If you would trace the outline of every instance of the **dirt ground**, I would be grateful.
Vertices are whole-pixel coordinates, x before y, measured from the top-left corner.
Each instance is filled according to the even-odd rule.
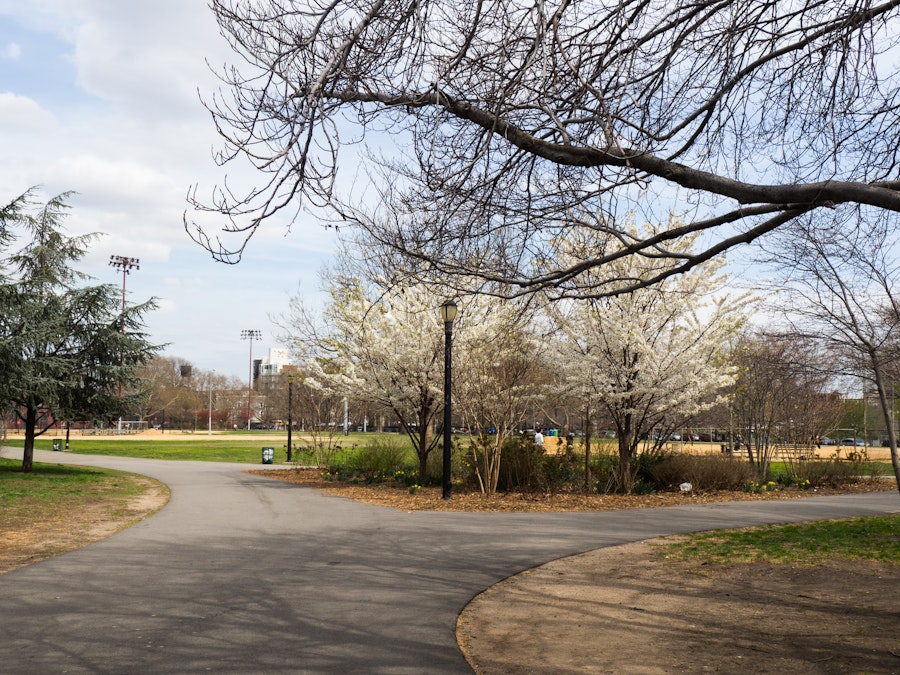
[[[98,500],[79,505],[78,509],[60,512],[23,522],[9,522],[4,518],[0,518],[0,574],[82,547],[105,538],[137,522],[162,507],[169,498],[169,489],[159,482],[139,476],[133,476],[129,479],[145,488],[142,493],[123,504],[117,500]]]
[[[644,675],[663,673],[900,673],[900,565],[836,561],[810,568],[753,563],[711,569],[700,563],[677,563],[656,559],[660,540],[619,546],[558,560],[503,581],[476,597],[465,609],[458,621],[457,639],[475,671],[486,675],[520,673],[638,673]]]

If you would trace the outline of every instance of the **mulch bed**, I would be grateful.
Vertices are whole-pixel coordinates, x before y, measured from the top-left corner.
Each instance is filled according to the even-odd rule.
[[[435,511],[530,512],[557,512],[615,510],[637,508],[653,508],[689,504],[701,504],[728,501],[752,501],[786,499],[888,490],[895,486],[893,479],[867,479],[838,488],[824,488],[801,490],[793,487],[759,494],[739,491],[679,492],[664,492],[648,495],[626,495],[563,493],[502,493],[491,495],[455,487],[451,500],[442,500],[440,487],[422,487],[413,495],[406,486],[398,483],[384,483],[365,485],[324,479],[319,469],[295,469],[263,470],[248,470],[249,473],[318,489],[324,493],[347,498],[360,502],[394,508],[406,511],[428,510]]]

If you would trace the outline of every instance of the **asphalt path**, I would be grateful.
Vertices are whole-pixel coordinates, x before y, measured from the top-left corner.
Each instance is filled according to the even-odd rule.
[[[247,465],[129,459],[36,451],[36,461],[104,466],[152,476],[171,488],[171,501],[157,514],[101,542],[0,576],[0,673],[471,673],[455,641],[456,616],[475,595],[501,579],[551,560],[589,550],[664,535],[719,528],[900,512],[900,496],[897,491],[847,496],[583,513],[494,513],[404,512],[324,495],[312,489],[246,474]],[[4,449],[4,457],[21,456],[21,450]]]

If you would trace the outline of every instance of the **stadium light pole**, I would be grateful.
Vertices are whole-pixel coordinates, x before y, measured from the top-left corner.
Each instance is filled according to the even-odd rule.
[[[241,339],[250,341],[249,371],[248,386],[248,402],[247,409],[248,413],[247,428],[250,431],[252,415],[251,399],[252,395],[252,372],[253,368],[252,349],[253,340],[262,338],[262,334],[260,330],[252,329],[241,330]]]
[[[126,278],[132,269],[139,269],[139,259],[137,258],[115,255],[110,255],[109,265],[122,271],[122,305],[120,323],[120,332],[124,334],[125,330],[126,289]],[[118,396],[120,400],[123,395],[123,384],[120,378],[118,390]],[[122,418],[120,414],[118,424],[117,433],[121,433],[122,427]]]
[[[122,309],[120,330],[124,333],[125,324],[126,292],[126,278],[132,269],[139,269],[139,259],[135,258],[116,255],[111,255],[109,265],[122,271]]]

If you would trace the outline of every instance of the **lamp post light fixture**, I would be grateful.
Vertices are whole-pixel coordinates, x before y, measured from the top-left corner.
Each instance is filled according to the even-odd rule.
[[[451,403],[452,368],[452,326],[457,314],[457,304],[452,300],[447,300],[440,306],[440,315],[444,325],[445,338],[444,371],[443,449],[442,492],[442,499],[450,500],[452,487],[451,480],[451,420],[452,416]]]
[[[241,339],[250,341],[249,371],[248,382],[248,402],[247,409],[248,415],[247,426],[247,430],[250,430],[252,417],[252,407],[251,405],[253,373],[252,346],[254,339],[260,339],[262,336],[262,331],[254,329],[241,330]]]

